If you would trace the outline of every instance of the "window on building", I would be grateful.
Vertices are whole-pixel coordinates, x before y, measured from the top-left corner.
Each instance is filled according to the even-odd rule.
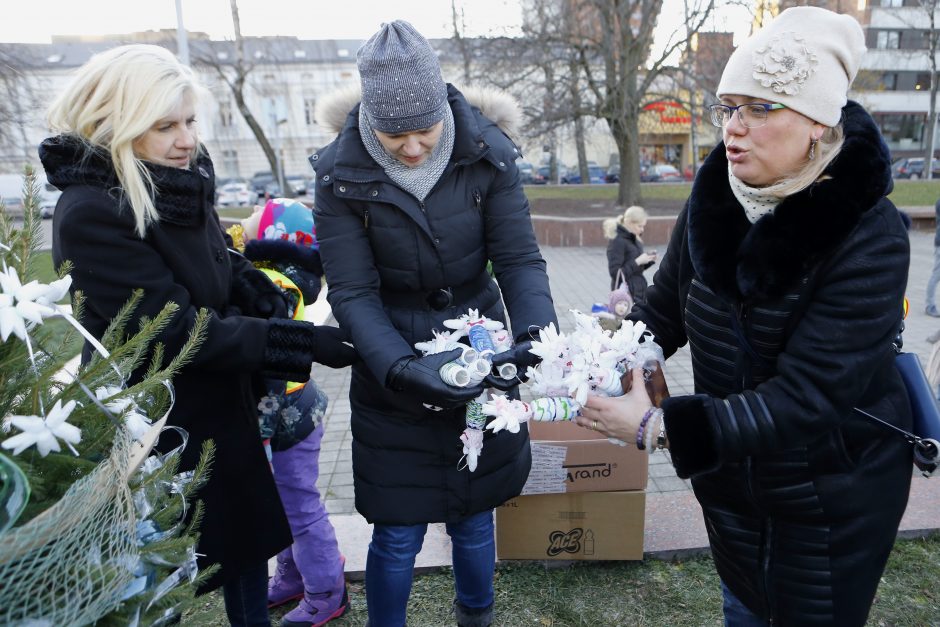
[[[924,133],[926,120],[926,115],[922,113],[875,113],[875,118],[890,149],[895,150],[899,149],[910,150],[923,148]]]
[[[930,77],[929,73],[918,73],[915,78],[915,82],[914,87],[915,90],[925,90],[929,89],[930,85]]]
[[[306,98],[304,101],[304,109],[305,121],[306,125],[310,126],[315,124],[315,108],[316,102],[315,98]]]
[[[882,88],[885,90],[893,91],[897,89],[897,83],[898,77],[897,73],[884,73],[882,79]]]
[[[236,150],[222,150],[222,158],[223,172],[231,176],[238,176],[239,172],[238,155]]]
[[[901,7],[903,3],[903,0],[881,0],[880,7]]]
[[[221,101],[219,104],[219,113],[221,126],[226,127],[231,127],[233,124],[233,119],[232,106],[230,101]]]
[[[900,46],[900,31],[879,31],[877,37],[877,43],[876,47],[879,49],[898,49]]]

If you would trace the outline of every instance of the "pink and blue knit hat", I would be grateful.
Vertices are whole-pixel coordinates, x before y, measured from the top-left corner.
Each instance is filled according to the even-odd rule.
[[[316,236],[316,227],[311,209],[296,200],[283,198],[275,198],[267,201],[259,220],[257,238],[270,240],[275,239],[285,240],[317,250],[319,246]]]

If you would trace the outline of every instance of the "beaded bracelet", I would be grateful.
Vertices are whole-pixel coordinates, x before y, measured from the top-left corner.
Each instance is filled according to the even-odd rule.
[[[645,450],[646,448],[644,441],[644,431],[650,419],[657,409],[652,406],[644,414],[639,425],[636,437],[636,445],[638,450]]]

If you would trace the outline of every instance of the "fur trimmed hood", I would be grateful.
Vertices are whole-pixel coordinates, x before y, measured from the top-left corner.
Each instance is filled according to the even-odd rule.
[[[521,110],[515,99],[507,93],[493,88],[474,86],[459,90],[471,106],[478,108],[486,117],[492,121],[507,135],[515,141],[521,121]],[[338,134],[344,128],[348,114],[361,100],[361,87],[357,84],[330,93],[317,103],[315,117],[317,124],[332,134]]]
[[[863,215],[891,191],[890,153],[870,115],[857,103],[851,101],[842,109],[845,140],[841,151],[825,171],[827,178],[785,199],[774,211],[751,225],[730,187],[727,177],[727,162],[724,144],[720,142],[705,161],[694,182],[688,205],[688,237],[691,259],[696,272],[715,292],[728,299],[750,302],[781,296],[817,263],[846,239]]]

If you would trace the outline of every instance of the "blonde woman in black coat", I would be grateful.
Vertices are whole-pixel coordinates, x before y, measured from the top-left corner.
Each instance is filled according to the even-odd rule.
[[[292,542],[291,536],[261,442],[251,376],[263,372],[280,379],[308,380],[313,360],[338,368],[354,361],[356,351],[343,343],[338,329],[270,317],[287,312],[279,290],[240,255],[232,255],[213,206],[214,180],[212,161],[199,148],[195,125],[195,102],[199,90],[190,69],[180,64],[170,52],[157,46],[133,45],[113,49],[91,58],[48,111],[50,126],[61,134],[43,141],[39,152],[49,180],[63,191],[56,208],[53,229],[54,263],[73,262],[72,287],[85,295],[84,326],[99,337],[136,288],[144,294],[127,328],[135,329],[141,317],[152,317],[171,301],[180,307],[158,339],[170,360],[187,338],[199,308],[211,313],[204,342],[192,361],[174,378],[175,400],[168,423],[184,428],[190,436],[179,470],[193,469],[206,439],[217,444],[207,483],[196,495],[206,505],[199,540],[200,566],[222,565],[206,589],[222,585],[229,622],[234,625],[267,625],[267,560]],[[165,433],[160,448],[176,446]],[[139,373],[128,373],[132,383]]]
[[[623,214],[617,218],[605,220],[603,226],[605,236],[610,240],[607,247],[608,270],[611,277],[611,291],[618,287],[618,273],[622,273],[635,303],[643,302],[648,284],[643,272],[654,265],[657,255],[656,251],[645,252],[642,237],[648,218],[646,211],[640,206],[631,206],[625,210]]]
[[[704,515],[712,553],[723,589],[727,625],[864,625],[907,502],[912,473],[912,446],[854,412],[856,407],[904,429],[911,429],[911,406],[893,361],[910,259],[907,233],[899,212],[885,196],[891,189],[890,154],[870,114],[846,97],[865,48],[863,31],[854,18],[809,6],[788,9],[734,52],[723,74],[710,115],[724,137],[701,167],[645,302],[629,316],[646,323],[668,356],[688,343],[692,358],[695,394],[667,398],[656,410],[636,376],[630,393],[619,399],[590,398],[579,423],[648,449],[667,444],[678,476],[690,478]]]

